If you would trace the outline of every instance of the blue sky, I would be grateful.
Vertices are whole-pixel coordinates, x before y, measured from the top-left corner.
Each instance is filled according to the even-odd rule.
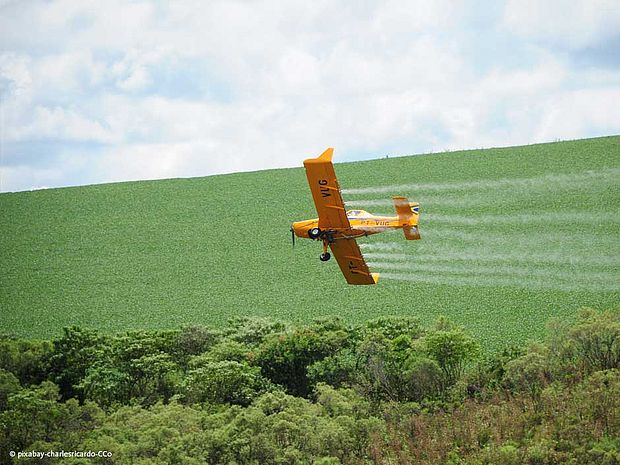
[[[129,180],[195,176],[301,165],[302,160],[333,145],[337,161],[472,148],[515,145],[620,133],[620,7],[616,1],[411,1],[344,2],[332,1],[180,1],[170,2],[61,0],[57,1],[0,1],[0,192]]]

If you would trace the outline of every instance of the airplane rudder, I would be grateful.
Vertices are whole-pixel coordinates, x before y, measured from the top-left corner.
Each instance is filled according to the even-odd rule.
[[[409,202],[407,198],[403,196],[393,196],[393,202],[396,212],[398,216],[401,221],[408,221],[412,214],[413,213]]]

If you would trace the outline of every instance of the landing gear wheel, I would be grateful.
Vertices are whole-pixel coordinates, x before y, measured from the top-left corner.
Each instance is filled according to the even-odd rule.
[[[318,228],[313,228],[309,230],[308,231],[308,236],[312,239],[317,239],[319,236],[321,232],[319,228],[317,227]]]
[[[327,252],[320,254],[320,257],[319,257],[321,261],[326,261],[330,260],[331,256],[329,252]]]

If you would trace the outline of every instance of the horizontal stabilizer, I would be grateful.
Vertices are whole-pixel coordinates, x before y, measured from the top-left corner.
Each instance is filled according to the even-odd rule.
[[[417,226],[413,226],[408,228],[406,227],[403,228],[404,234],[407,240],[418,240],[421,238],[420,234],[419,229]]]

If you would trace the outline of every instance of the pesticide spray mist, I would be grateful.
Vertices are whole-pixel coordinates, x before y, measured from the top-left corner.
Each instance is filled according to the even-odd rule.
[[[415,193],[411,200],[420,201],[423,213],[420,221],[423,241],[412,243],[399,240],[359,243],[371,269],[381,271],[383,279],[424,283],[482,286],[511,286],[542,289],[617,291],[620,287],[620,247],[617,239],[609,234],[620,222],[620,214],[615,211],[597,211],[573,208],[567,190],[577,190],[595,195],[608,189],[619,180],[620,168],[564,174],[551,174],[529,178],[467,181],[463,182],[396,185],[344,190],[343,193],[355,197],[346,204],[355,207],[392,207],[392,199],[371,198],[375,195]],[[536,196],[560,190],[567,191],[565,210],[532,210]],[[486,202],[493,210],[487,213],[479,208],[471,215],[473,203],[482,207]],[[503,202],[511,205],[502,214],[497,206]]]
[[[342,194],[350,195],[405,193],[413,192],[417,193],[441,191],[467,191],[497,189],[517,189],[522,188],[529,189],[559,187],[567,186],[571,188],[580,188],[597,180],[617,182],[620,171],[617,167],[595,171],[588,171],[580,173],[558,174],[549,174],[541,176],[528,178],[485,180],[445,183],[407,184],[363,188],[343,189]]]
[[[381,273],[381,279],[426,284],[477,287],[511,287],[531,289],[547,289],[571,292],[583,290],[591,290],[603,292],[619,292],[620,286],[612,283],[593,284],[578,281],[571,283],[550,282],[542,280],[535,280],[526,278],[516,279],[513,277],[466,276],[433,275],[423,274],[396,273],[389,272],[385,273]]]

